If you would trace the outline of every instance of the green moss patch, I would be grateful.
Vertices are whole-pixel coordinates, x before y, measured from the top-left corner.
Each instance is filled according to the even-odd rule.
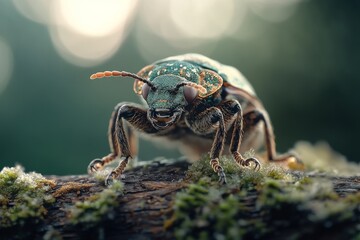
[[[76,202],[74,206],[70,208],[70,212],[69,219],[71,224],[83,226],[87,228],[90,228],[99,224],[100,222],[113,219],[115,209],[118,205],[117,198],[123,194],[123,184],[119,181],[115,181],[109,188],[105,189],[99,193],[93,195],[85,201],[81,202]]]
[[[344,197],[339,196],[333,189],[331,180],[324,178],[308,177],[304,174],[285,170],[275,165],[263,165],[261,170],[255,173],[252,169],[240,168],[230,159],[223,159],[222,164],[228,180],[228,184],[224,186],[217,184],[217,176],[210,167],[208,158],[204,158],[190,167],[187,173],[187,180],[196,182],[189,185],[187,189],[177,194],[174,209],[174,213],[170,221],[166,222],[167,227],[171,226],[177,239],[303,239],[307,237],[315,237],[337,239],[355,239],[359,237],[360,227],[360,193],[348,195]]]
[[[293,180],[293,176],[286,171],[286,170],[275,164],[264,165],[259,171],[255,171],[250,168],[240,167],[233,159],[225,157],[221,159],[221,164],[224,169],[227,179],[229,186],[250,187],[258,187],[268,178],[280,180]],[[209,164],[210,160],[208,156],[206,156],[201,159],[193,163],[189,168],[186,174],[186,179],[189,181],[196,182],[205,177],[209,177],[214,185],[218,179],[218,176],[214,172]]]
[[[304,163],[307,171],[311,171],[324,172],[337,175],[345,176],[349,176],[360,175],[360,164],[347,161],[346,157],[337,152],[332,149],[328,143],[324,142],[319,142],[312,144],[306,141],[298,141],[295,145],[293,150],[296,152]]]
[[[43,219],[47,212],[45,207],[55,201],[54,198],[48,192],[56,183],[45,178],[40,174],[32,172],[30,173],[25,173],[23,168],[19,166],[15,167],[4,167],[0,173],[0,228],[8,228],[16,226],[22,227],[26,224],[37,224]]]

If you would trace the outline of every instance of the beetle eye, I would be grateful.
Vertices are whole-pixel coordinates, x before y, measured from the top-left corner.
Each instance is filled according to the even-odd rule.
[[[147,99],[150,88],[150,86],[149,85],[145,83],[144,85],[143,83],[142,90],[142,95],[145,100]]]
[[[183,91],[185,99],[187,103],[191,103],[196,97],[198,94],[198,90],[192,87],[186,86],[184,86]]]

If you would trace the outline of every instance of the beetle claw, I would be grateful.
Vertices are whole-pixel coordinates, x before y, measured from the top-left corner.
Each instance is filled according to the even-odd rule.
[[[103,161],[100,159],[94,159],[93,162],[92,160],[88,166],[88,173],[90,174],[94,174],[92,173],[96,172],[103,167]]]
[[[255,158],[251,157],[252,158],[249,158],[244,161],[244,165],[246,166],[250,166],[251,162],[254,164],[255,164],[254,169],[255,171],[259,171],[261,167],[261,166],[260,162]]]
[[[223,170],[224,169],[220,169],[218,173],[219,178],[218,182],[222,185],[225,185],[227,183],[226,176]]]
[[[105,181],[105,185],[108,186],[112,185],[116,177],[116,173],[113,171],[106,177]]]

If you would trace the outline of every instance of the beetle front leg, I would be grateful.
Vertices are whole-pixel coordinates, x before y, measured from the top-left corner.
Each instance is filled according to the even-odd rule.
[[[190,112],[186,119],[189,126],[195,133],[202,135],[206,135],[215,132],[215,136],[210,153],[210,164],[213,170],[219,175],[219,181],[222,185],[226,183],[226,177],[223,169],[219,161],[219,157],[221,154],[223,149],[225,136],[225,126],[224,117],[222,113],[217,107],[212,107],[200,113]]]
[[[108,176],[105,183],[109,185],[113,179],[117,178],[121,175],[125,168],[129,160],[133,156],[132,154],[131,147],[128,140],[128,136],[133,137],[135,135],[129,131],[133,131],[129,128],[127,130],[131,133],[127,136],[125,132],[125,128],[123,120],[125,120],[136,129],[143,132],[150,133],[155,133],[156,129],[152,125],[147,117],[147,111],[139,105],[130,103],[121,103],[116,106],[111,119],[109,126],[109,140],[112,151],[113,152],[106,156],[101,159],[96,159],[91,162],[88,168],[91,173],[97,170],[106,164],[110,162],[119,156],[124,158],[119,164]],[[101,167],[95,165],[97,164]]]
[[[257,159],[252,157],[250,158],[245,159],[240,153],[239,149],[242,141],[243,127],[243,120],[242,109],[240,103],[236,100],[228,100],[221,105],[220,108],[222,112],[226,112],[228,116],[235,116],[235,119],[232,124],[233,130],[231,137],[230,147],[230,151],[233,156],[234,160],[241,166],[248,166],[252,163],[255,165],[254,168],[256,170],[260,169],[261,164],[260,163]]]
[[[303,163],[293,154],[286,154],[278,156],[277,157],[274,136],[272,126],[269,118],[266,112],[257,110],[253,110],[245,114],[244,117],[246,128],[250,128],[256,126],[261,120],[264,124],[265,139],[265,143],[267,154],[267,159],[272,162],[279,163],[284,163],[289,167],[295,169],[303,169]]]
[[[100,159],[95,159],[89,164],[88,169],[88,173],[91,174],[99,170],[100,170],[106,165],[110,163],[114,160],[119,156],[119,149],[118,142],[116,137],[115,130],[118,112],[120,108],[125,103],[121,103],[116,106],[113,111],[109,122],[108,133],[108,138],[109,144],[111,151],[111,153],[107,155]],[[129,145],[132,147],[132,151],[133,155],[137,154],[136,146],[132,144],[136,144],[134,138],[137,138],[136,137],[133,132],[133,130],[128,126],[124,126],[126,127],[128,131],[127,131],[129,138],[131,144]]]

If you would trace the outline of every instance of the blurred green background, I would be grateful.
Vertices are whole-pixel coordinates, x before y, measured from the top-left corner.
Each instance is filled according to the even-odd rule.
[[[325,140],[335,149],[353,161],[359,161],[357,150],[359,131],[360,48],[359,1],[299,0],[255,0],[163,1],[129,0],[115,1],[53,0],[13,0],[0,2],[0,168],[20,163],[28,170],[33,170],[46,174],[70,174],[85,173],[89,162],[108,153],[107,126],[111,111],[118,102],[127,101],[140,102],[132,90],[133,80],[116,78],[90,81],[88,76],[93,72],[116,69],[136,72],[144,66],[163,57],[190,52],[202,53],[221,62],[237,67],[251,82],[270,113],[277,138],[278,151],[285,152],[298,140],[318,141]],[[174,157],[181,156],[176,150],[165,150],[145,141],[140,142],[140,160],[148,160],[159,156]]]

